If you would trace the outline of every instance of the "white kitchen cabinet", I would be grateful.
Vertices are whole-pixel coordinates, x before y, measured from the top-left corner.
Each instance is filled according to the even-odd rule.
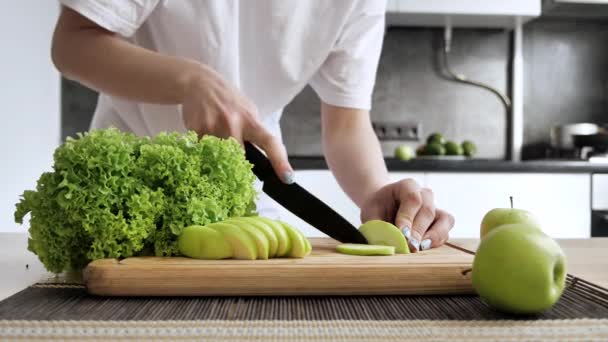
[[[508,1],[500,0],[427,0],[423,1],[417,0],[387,0],[387,24],[392,25],[417,26],[445,26],[448,19],[454,27],[500,27],[513,28],[516,18],[520,18],[524,22],[539,16],[541,12],[541,0],[512,0]]]
[[[348,197],[341,189],[330,170],[299,170],[296,174],[298,184],[299,184],[326,203],[350,222],[357,227],[360,225],[360,213],[359,209]],[[296,226],[308,236],[327,236],[278,205],[281,219]],[[424,173],[391,172],[390,176],[392,181],[394,181],[405,178],[412,178],[418,181],[420,184],[424,184]]]
[[[545,232],[555,238],[590,238],[590,188],[591,176],[587,174],[545,174],[467,173],[427,173],[425,178],[428,186],[433,189],[437,206],[446,209],[455,216],[456,222],[450,236],[456,238],[477,238],[479,234],[479,225],[486,212],[493,208],[509,206],[509,196],[513,196],[515,207],[525,209],[537,216]]]

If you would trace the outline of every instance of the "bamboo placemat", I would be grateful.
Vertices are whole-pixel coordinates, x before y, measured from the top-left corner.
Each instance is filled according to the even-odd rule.
[[[333,320],[327,321],[186,321],[0,321],[0,336],[5,340],[26,340],[30,341],[47,340],[80,341],[101,340],[121,341],[128,340],[155,341],[259,341],[263,342],[284,341],[455,341],[591,341],[604,342],[608,340],[608,320],[583,319],[578,320],[502,321],[436,321],[432,320],[358,321]]]
[[[434,296],[252,297],[97,297],[89,295],[81,284],[37,284],[0,302],[0,340],[20,339],[25,340],[118,340],[122,338],[139,340],[278,341],[380,341],[398,339],[402,341],[457,341],[461,340],[490,341],[532,340],[537,341],[608,341],[608,290],[569,275],[566,289],[561,299],[551,310],[536,316],[513,316],[498,312],[489,307],[476,296]]]

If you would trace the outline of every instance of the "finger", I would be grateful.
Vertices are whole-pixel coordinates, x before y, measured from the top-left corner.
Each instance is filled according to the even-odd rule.
[[[264,128],[261,124],[257,123],[242,133],[244,139],[253,143],[259,147],[265,152],[275,171],[278,176],[284,183],[289,184],[293,183],[295,181],[295,177],[293,169],[289,163],[285,146],[281,143],[279,139],[274,136]]]
[[[450,214],[443,210],[437,209],[436,212],[436,217],[434,222],[426,232],[421,243],[420,248],[421,250],[425,250],[438,247],[444,244],[448,239],[450,230],[453,228],[455,221],[454,217]]]
[[[216,127],[217,133],[218,131],[218,136],[226,137],[232,137],[236,140],[242,145],[243,143],[243,135],[242,120],[239,118],[241,114],[232,112],[223,114],[221,121],[221,124]]]
[[[412,179],[401,180],[396,186],[390,187],[394,191],[392,195],[395,201],[399,203],[399,208],[396,213],[394,221],[396,226],[400,229],[408,240],[412,237],[411,235],[413,223],[415,216],[422,204],[422,198],[420,192],[420,186]]]
[[[375,219],[390,222],[395,218],[397,208],[394,200],[388,201],[383,201],[382,199],[391,198],[392,184],[390,184],[381,188],[373,197],[367,200],[362,207],[360,218],[362,223]]]
[[[422,188],[420,192],[422,203],[418,211],[415,215],[412,227],[411,238],[409,241],[411,246],[415,251],[419,251],[422,238],[435,219],[435,214],[434,197],[432,191],[427,188]]]

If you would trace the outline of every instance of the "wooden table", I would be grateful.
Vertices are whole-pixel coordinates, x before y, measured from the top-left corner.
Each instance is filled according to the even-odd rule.
[[[27,233],[0,233],[0,271],[3,279],[0,283],[0,300],[5,298],[23,289],[36,282],[46,280],[54,276],[46,272],[36,256],[27,251]],[[568,259],[568,272],[574,275],[604,287],[608,288],[608,238],[594,238],[590,239],[566,239],[558,241],[565,251]],[[478,239],[453,239],[449,242],[462,248],[474,251],[478,244]]]
[[[567,260],[567,269],[568,273],[606,288],[608,288],[608,238],[593,238],[589,239],[556,239],[565,252]],[[453,239],[449,242],[454,245],[475,252],[479,243],[479,239]]]

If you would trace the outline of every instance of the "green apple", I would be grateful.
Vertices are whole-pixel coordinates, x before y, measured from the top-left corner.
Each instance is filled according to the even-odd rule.
[[[468,157],[472,157],[476,154],[477,150],[477,148],[475,144],[471,141],[470,140],[466,140],[462,142],[461,146],[463,150],[464,155]]]
[[[267,260],[269,257],[269,242],[263,232],[254,226],[247,222],[230,219],[223,222],[233,224],[246,232],[255,243],[257,250],[257,259]]]
[[[349,243],[341,244],[336,247],[337,252],[345,254],[365,256],[386,256],[395,254],[395,247],[391,246],[381,245],[372,245]]]
[[[223,222],[232,224],[237,226],[247,232],[256,244],[258,255],[258,259],[266,260],[271,257],[270,252],[270,242],[265,233],[263,229],[258,228],[258,225],[255,225],[250,222],[246,220],[241,220],[238,218],[231,218]]]
[[[306,244],[306,255],[309,255],[312,251],[312,247],[310,241],[302,234],[303,237]]]
[[[407,254],[410,253],[409,248],[404,235],[397,227],[390,223],[380,220],[371,220],[360,226],[359,230],[366,239],[369,244],[391,246],[395,247],[395,253]]]
[[[288,257],[298,258],[302,258],[307,255],[306,250],[307,248],[305,240],[299,232],[293,227],[285,222],[278,221],[283,227],[287,233],[288,236],[291,241],[292,247]]]
[[[257,257],[257,247],[255,242],[249,235],[249,234],[242,229],[232,224],[223,222],[218,222],[205,226],[221,233],[226,241],[232,246],[233,253],[233,257],[237,259],[250,260],[255,260]]]
[[[464,153],[463,149],[462,149],[461,145],[453,141],[447,141],[444,145],[446,151],[446,155],[463,155]]]
[[[504,225],[493,230],[481,242],[477,250],[474,260],[472,274],[473,285],[479,295],[490,305],[502,311],[517,314],[527,314],[540,313],[555,304],[562,294],[565,285],[566,271],[565,256],[559,245],[551,238],[528,224],[520,223]]]
[[[188,257],[200,259],[210,259],[214,260],[231,258],[233,254],[232,246],[226,241],[221,233],[213,229],[207,227],[194,225],[184,228],[178,239],[178,248],[181,254]]]
[[[406,145],[401,145],[396,148],[394,153],[396,158],[400,160],[405,161],[410,160],[413,156],[414,153],[410,147]]]
[[[272,220],[268,218],[259,216],[255,216],[254,218],[268,225],[272,229],[274,233],[277,238],[278,244],[277,250],[276,257],[284,257],[288,256],[291,250],[291,241],[288,236],[287,233],[281,224]]]
[[[507,224],[514,224],[519,223],[527,225],[532,229],[536,229],[541,230],[540,226],[537,220],[530,212],[520,209],[514,209],[512,197],[511,198],[511,208],[498,208],[490,210],[483,218],[480,227],[480,238],[483,239],[490,231],[499,226]]]
[[[261,231],[266,237],[268,241],[269,245],[269,257],[275,257],[277,253],[278,246],[278,242],[277,237],[272,229],[265,223],[258,219],[251,217],[236,217],[229,220],[243,221],[248,223],[256,228]]]

